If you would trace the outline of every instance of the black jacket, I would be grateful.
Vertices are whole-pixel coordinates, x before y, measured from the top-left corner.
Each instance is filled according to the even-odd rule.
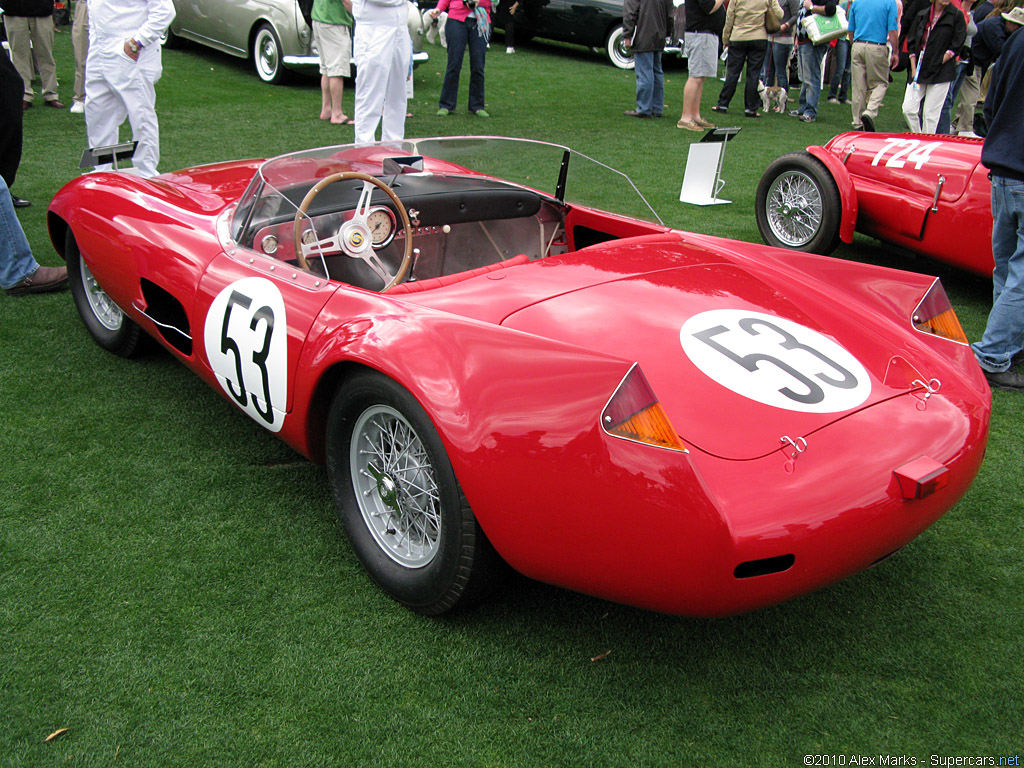
[[[955,57],[943,63],[943,57],[947,50],[958,52],[964,44],[966,37],[966,22],[962,12],[950,3],[942,12],[923,45],[924,51],[917,80],[921,85],[948,82],[952,82],[956,76],[956,61]],[[920,11],[914,19],[907,39],[908,53],[917,55],[922,47],[922,41],[928,27],[932,6],[928,6]],[[910,81],[914,79],[915,72],[911,70]]]
[[[726,11],[724,4],[713,12],[711,10],[714,6],[715,0],[685,0],[686,22],[686,32],[692,32],[713,33],[720,38],[724,28]]]
[[[671,0],[625,0],[624,5],[623,31],[626,38],[632,38],[631,47],[634,51],[644,52],[649,51],[660,51],[664,49],[666,39],[673,27],[673,16],[674,8]]]
[[[985,103],[984,112],[988,127],[980,161],[995,175],[1024,181],[1024,154],[1020,151],[1024,142],[1024,99],[1019,98],[1024,85],[1024,35],[1019,28],[1008,38],[1002,54],[995,65]]]
[[[54,10],[54,5],[53,0],[0,0],[0,5],[3,9],[5,14],[14,17],[44,17],[52,14]]]

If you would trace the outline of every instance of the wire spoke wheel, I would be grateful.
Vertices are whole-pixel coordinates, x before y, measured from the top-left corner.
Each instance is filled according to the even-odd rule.
[[[823,218],[823,203],[820,189],[806,174],[799,171],[789,171],[778,176],[769,188],[766,212],[769,226],[776,237],[789,247],[798,248],[806,245],[820,229]]]
[[[358,419],[354,427],[350,453],[351,471],[356,488],[356,497],[362,517],[378,545],[394,562],[409,568],[420,568],[430,563],[437,554],[441,536],[439,491],[435,472],[423,442],[415,430],[397,410],[387,406],[378,405],[367,409]]]
[[[105,328],[110,331],[118,331],[121,327],[124,320],[123,312],[119,308],[102,289],[97,282],[83,260],[81,260],[80,265],[81,279],[87,301],[97,321]]]

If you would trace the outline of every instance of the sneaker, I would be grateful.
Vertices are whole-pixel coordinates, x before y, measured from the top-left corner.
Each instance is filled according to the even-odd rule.
[[[84,102],[76,100],[69,109],[70,113],[75,114],[84,114]]]
[[[983,370],[985,376],[991,388],[1012,391],[1024,391],[1024,375],[1012,371],[1012,369],[1002,372],[996,373]]]
[[[967,131],[962,131],[957,134],[961,137],[976,138],[983,138],[971,130]]]
[[[799,118],[801,121],[806,123],[815,122],[816,117],[811,115],[807,113],[803,113]]]
[[[800,118],[804,113],[798,109],[794,109],[789,112],[790,117],[791,116]]]
[[[507,46],[506,50],[506,54],[514,54],[515,50],[513,46]]]
[[[726,114],[728,111],[727,107],[719,105],[715,105],[711,109],[715,112],[722,114]]]
[[[835,97],[830,97],[827,99],[828,103],[835,104],[839,104],[841,103],[839,99]]]
[[[478,117],[486,118],[490,117],[489,113],[482,109],[481,109],[471,113]]]
[[[448,109],[444,108],[439,108],[436,114],[436,115],[442,117],[447,116],[451,113]]]
[[[5,291],[7,295],[16,296],[60,290],[66,285],[68,278],[66,267],[53,268],[40,266],[34,273]]]
[[[875,132],[875,124],[873,119],[868,113],[863,113],[861,116],[864,131],[869,132]]]

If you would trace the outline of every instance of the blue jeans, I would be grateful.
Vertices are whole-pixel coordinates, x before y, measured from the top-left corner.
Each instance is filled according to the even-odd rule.
[[[800,72],[801,86],[799,97],[799,107],[798,111],[802,114],[808,114],[812,117],[816,117],[821,87],[821,65],[828,48],[828,44],[816,45],[806,42],[798,45],[798,59]]]
[[[662,51],[639,51],[634,53],[636,84],[636,109],[637,113],[658,115],[662,114],[664,106],[664,77],[662,65]]]
[[[836,98],[843,102],[849,98],[851,77],[850,42],[844,37],[836,40],[835,46],[833,50],[835,65],[829,89],[828,98]]]
[[[718,107],[727,108],[735,92],[744,62],[747,66],[744,95],[744,110],[748,113],[756,112],[761,105],[757,90],[758,79],[767,49],[765,40],[751,40],[747,41],[732,41],[728,49],[726,77],[718,99]]]
[[[468,106],[471,113],[485,109],[485,81],[484,76],[487,42],[478,32],[475,18],[471,16],[463,22],[448,18],[445,28],[447,43],[447,66],[439,100],[439,107],[453,112],[457,104],[460,73],[466,48],[468,47],[470,60],[470,76]]]
[[[936,132],[940,134],[950,134],[951,116],[952,108],[958,93],[963,82],[966,78],[966,71],[968,66],[968,62],[960,62],[957,66],[957,73],[949,89],[938,120]]]
[[[772,86],[774,81],[785,90],[789,88],[788,75],[788,65],[790,53],[792,47],[789,43],[769,42],[767,52],[761,74],[761,79],[766,87]]]
[[[0,175],[0,288],[10,289],[32,274],[40,267],[32,255],[31,249],[16,214],[6,181]]]
[[[995,267],[993,278],[993,304],[982,339],[971,346],[982,369],[993,373],[1006,372],[1010,367],[1011,358],[1024,348],[1024,181],[991,175],[991,203],[993,218],[992,238]]]

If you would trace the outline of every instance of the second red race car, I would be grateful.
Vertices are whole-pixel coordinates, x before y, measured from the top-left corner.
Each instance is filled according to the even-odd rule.
[[[994,268],[991,241],[992,218],[988,172],[980,163],[982,140],[941,135],[848,132],[835,137],[825,145],[781,156],[769,165],[758,184],[756,200],[757,223],[763,240],[770,245],[829,255],[840,242],[851,243],[855,231],[870,235],[886,244],[936,259],[989,278]]]

